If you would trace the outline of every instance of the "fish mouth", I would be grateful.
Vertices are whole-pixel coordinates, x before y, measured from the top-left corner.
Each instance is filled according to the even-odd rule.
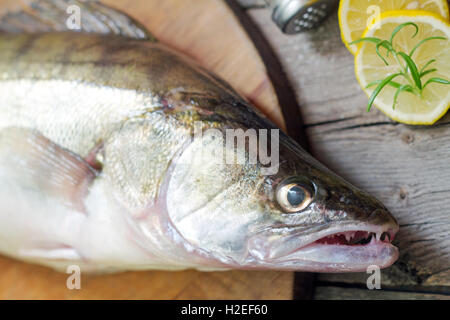
[[[366,271],[371,266],[375,266],[381,269],[391,266],[398,258],[398,250],[392,243],[398,230],[398,225],[374,225],[358,223],[332,226],[320,231],[304,234],[304,232],[293,232],[287,236],[266,238],[266,245],[262,245],[259,235],[249,243],[249,253],[263,264],[274,266],[283,270],[296,270],[316,272],[359,272]]]
[[[317,244],[332,245],[345,245],[347,246],[364,245],[372,243],[378,244],[381,243],[391,243],[394,237],[395,237],[395,233],[391,228],[386,231],[381,232],[383,233],[377,232],[365,231],[361,230],[349,231],[334,233],[320,238],[312,243],[311,245]]]

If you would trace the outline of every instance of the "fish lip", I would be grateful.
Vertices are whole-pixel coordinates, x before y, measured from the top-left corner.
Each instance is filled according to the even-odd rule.
[[[278,265],[280,270],[289,270],[294,271],[298,270],[314,272],[336,273],[341,272],[366,272],[368,268],[374,266],[383,269],[392,265],[399,257],[399,249],[390,243],[377,243],[372,245],[367,245],[355,247],[351,246],[335,245],[324,245],[320,244],[303,247],[296,251],[283,257],[272,261]],[[366,259],[344,261],[322,260],[316,260],[312,259],[301,261],[297,257],[306,251],[311,249],[315,252],[317,256],[327,256],[330,252],[342,254],[346,251],[350,252],[355,248],[365,255]]]
[[[391,244],[395,236],[399,229],[398,225],[394,226],[388,224],[382,225],[378,225],[368,224],[363,222],[358,224],[351,223],[347,225],[348,224],[334,226],[330,227],[325,230],[317,232],[317,236],[312,237],[313,240],[301,247],[304,247],[314,243],[316,241],[321,239],[335,234],[339,234],[347,232],[355,232],[360,231],[378,234],[382,235],[381,234],[385,232],[389,233],[390,239]]]
[[[391,243],[399,229],[398,223],[387,223],[380,225],[372,224],[364,221],[358,222],[343,222],[342,221],[320,226],[323,230],[309,231],[307,232],[303,229],[291,232],[284,241],[288,241],[303,235],[305,239],[297,246],[291,250],[274,250],[269,246],[265,248],[255,248],[254,243],[249,243],[250,255],[265,265],[271,265],[282,270],[299,270],[317,272],[353,272],[366,271],[368,266],[375,265],[381,268],[386,268],[393,264],[397,259],[399,254],[397,248]],[[331,235],[356,231],[363,231],[380,235],[384,232],[388,232],[390,237],[389,242],[376,241],[372,243],[361,245],[330,244],[316,243],[317,240],[327,237]],[[334,255],[338,253],[345,255],[354,255],[354,261],[350,260],[344,264],[330,258],[327,262],[326,257]],[[318,252],[322,252],[320,261],[314,261],[315,258],[308,257],[308,252],[312,252],[317,256]],[[260,240],[264,233],[267,238],[269,230],[266,230],[257,236]],[[283,243],[277,245],[283,246]]]

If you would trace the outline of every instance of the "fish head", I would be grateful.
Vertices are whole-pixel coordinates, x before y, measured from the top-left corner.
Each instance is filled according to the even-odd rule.
[[[369,266],[388,267],[398,259],[398,249],[391,243],[399,228],[398,223],[388,210],[379,200],[354,186],[335,174],[291,141],[287,139],[285,144],[280,146],[280,166],[276,175],[266,177],[267,187],[265,191],[267,195],[266,206],[271,213],[271,220],[248,240],[249,253],[264,265],[285,269],[321,272],[349,272],[366,271]]]
[[[365,271],[369,266],[388,267],[398,258],[398,250],[391,243],[398,229],[397,222],[380,201],[340,178],[308,154],[289,138],[281,134],[279,149],[279,160],[276,171],[264,175],[261,163],[244,162],[231,164],[212,160],[210,156],[214,151],[229,152],[222,140],[204,136],[201,142],[190,144],[183,153],[171,173],[165,194],[168,215],[173,226],[183,240],[202,251],[210,260],[207,267],[225,267],[247,269],[268,269],[322,272],[340,272]],[[240,153],[248,155],[248,147],[231,151],[236,155]],[[191,160],[200,154],[196,162]]]

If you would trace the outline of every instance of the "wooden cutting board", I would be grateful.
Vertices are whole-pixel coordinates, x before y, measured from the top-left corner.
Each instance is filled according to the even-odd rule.
[[[108,275],[81,275],[81,290],[69,290],[66,286],[67,274],[57,273],[50,269],[20,262],[0,256],[0,299],[288,299],[292,298],[293,273],[285,272],[234,271],[202,273],[194,271],[172,272],[155,271],[149,272],[130,272]],[[146,26],[149,31],[161,41],[194,58],[206,67],[225,79],[280,126],[284,129],[284,123],[273,88],[267,76],[265,67],[252,43],[224,2],[219,0],[103,0],[104,3],[124,11]],[[8,5],[17,5],[16,1],[0,0],[0,9],[4,9]]]

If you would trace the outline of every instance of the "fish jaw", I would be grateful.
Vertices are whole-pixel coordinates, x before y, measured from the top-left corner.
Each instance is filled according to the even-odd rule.
[[[398,249],[391,243],[399,229],[397,222],[395,221],[382,225],[376,225],[368,223],[338,223],[325,227],[321,226],[318,231],[306,232],[301,228],[297,231],[295,227],[285,227],[291,229],[289,237],[273,235],[273,230],[267,230],[251,238],[248,244],[248,250],[254,260],[248,265],[285,270],[320,272],[357,272],[366,271],[369,266],[376,266],[381,269],[391,266],[398,258]]]
[[[304,257],[315,260],[315,262],[302,267],[302,270],[314,272],[324,272],[328,273],[341,272],[362,272],[367,271],[370,266],[375,266],[381,269],[391,266],[398,259],[398,249],[391,244],[379,243],[372,243],[362,246],[329,245],[315,244],[302,248],[290,255],[285,257],[285,260],[280,260],[279,264],[283,268],[296,270],[296,261],[300,261]],[[322,262],[321,257],[327,257]]]

